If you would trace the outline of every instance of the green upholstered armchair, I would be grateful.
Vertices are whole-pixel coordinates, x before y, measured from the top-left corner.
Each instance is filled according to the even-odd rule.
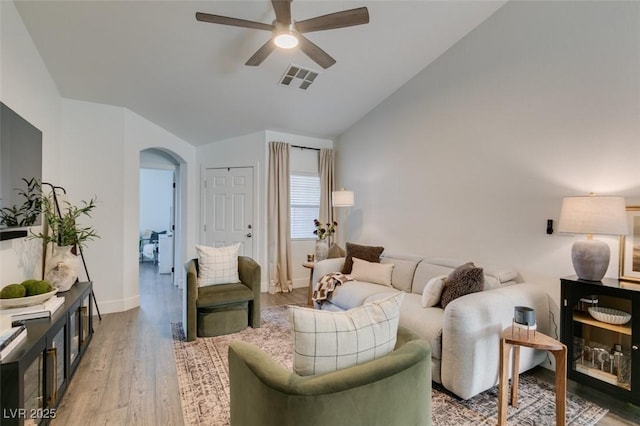
[[[260,328],[260,290],[261,268],[253,259],[243,256],[238,256],[238,269],[240,282],[234,283],[213,285],[199,288],[197,284],[198,268],[198,259],[193,259],[186,262],[185,267],[187,274],[186,299],[186,327],[187,341],[195,340],[196,336],[201,337],[209,337],[241,331],[249,325],[254,328]]]
[[[400,426],[431,424],[431,353],[429,344],[410,330],[400,326],[395,350],[387,355],[365,363],[334,372],[311,376],[299,376],[283,367],[260,349],[248,343],[237,340],[231,343],[229,349],[230,405],[231,426],[363,425]]]

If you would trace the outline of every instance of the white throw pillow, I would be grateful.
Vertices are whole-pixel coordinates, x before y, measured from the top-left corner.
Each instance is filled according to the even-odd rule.
[[[212,247],[196,245],[199,257],[198,286],[206,286],[220,284],[236,283],[240,281],[238,273],[238,255],[240,243],[224,247]]]
[[[353,258],[353,263],[352,270],[350,274],[354,280],[389,286],[391,286],[392,280],[392,275],[394,264],[387,263],[387,264],[369,262],[358,258]]]
[[[422,295],[421,302],[423,307],[432,307],[437,305],[440,301],[441,296],[443,291],[445,282],[447,275],[440,275],[429,280],[425,286]]]
[[[375,359],[392,352],[396,344],[400,307],[405,293],[399,292],[391,296],[342,312],[324,311],[290,305],[289,310],[293,333],[294,365],[294,372],[301,376],[321,374],[342,369]]]

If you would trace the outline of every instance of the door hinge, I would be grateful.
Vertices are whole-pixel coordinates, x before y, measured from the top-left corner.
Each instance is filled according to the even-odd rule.
[[[177,188],[176,187],[176,183],[174,181],[172,185],[173,189]]]
[[[174,267],[171,267],[171,273],[174,273],[175,271]]]
[[[564,305],[565,307],[569,305],[568,304],[567,299],[564,299]]]
[[[206,232],[206,223],[204,226],[204,232]]]

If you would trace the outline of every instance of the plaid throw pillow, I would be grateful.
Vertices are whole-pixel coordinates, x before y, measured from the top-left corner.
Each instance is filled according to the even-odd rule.
[[[212,247],[196,245],[199,257],[198,287],[220,284],[236,283],[239,282],[238,267],[238,255],[240,243],[224,247]]]
[[[372,302],[344,312],[332,312],[294,306],[289,307],[290,319],[293,331],[294,361],[294,372],[300,376],[321,374],[342,369],[376,359],[393,351],[396,343],[400,308],[404,295],[402,291],[389,297]]]

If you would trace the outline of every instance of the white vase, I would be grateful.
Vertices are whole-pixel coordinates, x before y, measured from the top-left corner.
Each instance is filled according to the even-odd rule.
[[[316,240],[315,251],[315,260],[316,262],[327,259],[329,250],[328,242],[324,239],[323,239]]]
[[[50,244],[51,250],[47,250],[47,255],[45,263],[45,271],[44,278],[48,281],[61,292],[68,291],[76,281],[78,277],[78,272],[80,265],[80,258],[72,252],[73,246],[58,246],[55,244]]]

